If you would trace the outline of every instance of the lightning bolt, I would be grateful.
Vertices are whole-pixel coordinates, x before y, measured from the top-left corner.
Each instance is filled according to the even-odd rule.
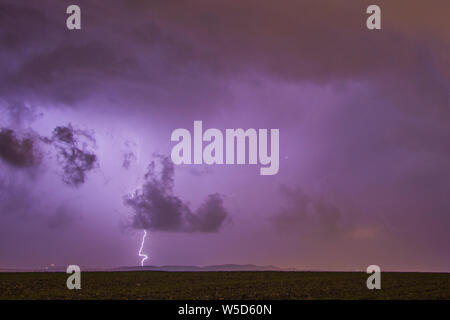
[[[144,262],[148,259],[148,257],[147,255],[142,253],[143,248],[145,241],[146,236],[147,234],[145,229],[144,232],[142,239],[141,245],[138,253],[139,257],[143,257],[143,259],[141,261],[141,266],[144,266]]]

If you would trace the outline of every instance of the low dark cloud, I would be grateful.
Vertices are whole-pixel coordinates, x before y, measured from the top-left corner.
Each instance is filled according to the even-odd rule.
[[[59,126],[54,129],[52,137],[49,139],[44,139],[45,142],[50,143],[58,150],[58,160],[63,168],[63,181],[68,185],[77,187],[85,182],[87,173],[98,166],[98,160],[96,155],[92,150],[95,146],[96,140],[89,132],[73,128],[71,124],[66,125],[68,126]]]
[[[14,131],[10,129],[2,128],[0,132],[0,158],[9,165],[11,166],[20,168],[33,167],[39,164],[40,160],[37,150],[35,140],[32,136],[28,136],[21,139],[17,137]]]
[[[155,160],[149,165],[147,174],[145,176],[145,182],[142,187],[131,194],[125,196],[124,201],[125,205],[133,210],[133,214],[131,224],[131,228],[160,231],[179,232],[217,232],[221,227],[228,216],[228,212],[224,209],[222,196],[218,194],[210,194],[194,213],[186,203],[173,194],[174,182],[174,165],[168,157],[162,156],[158,156],[162,169],[157,173]]]
[[[223,205],[223,200],[220,194],[215,193],[207,196],[206,200],[202,203],[195,213],[190,213],[186,218],[190,227],[191,231],[208,232],[215,232],[219,230],[222,224],[228,216],[227,212]]]

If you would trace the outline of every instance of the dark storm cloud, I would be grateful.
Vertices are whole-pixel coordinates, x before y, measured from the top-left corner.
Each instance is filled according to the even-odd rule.
[[[256,67],[284,77],[320,81],[338,77],[352,77],[365,74],[379,75],[384,72],[393,73],[406,70],[420,61],[420,43],[410,39],[408,32],[401,33],[404,27],[413,24],[415,28],[426,31],[433,27],[438,37],[443,38],[448,36],[447,30],[440,28],[448,22],[439,5],[431,6],[425,4],[417,5],[418,1],[409,5],[415,12],[411,14],[401,13],[403,4],[393,4],[387,1],[380,1],[380,6],[384,9],[383,24],[390,28],[381,32],[369,32],[365,26],[366,10],[369,3],[364,1],[342,3],[326,0],[326,4],[311,0],[302,1],[286,0],[279,2],[263,2],[252,0],[213,3],[205,0],[181,1],[175,7],[166,2],[158,1],[125,4],[133,9],[142,13],[139,17],[143,19],[145,12],[152,12],[162,24],[166,23],[181,33],[185,32],[198,43],[202,43],[220,60],[229,62],[226,68],[234,70],[244,67]],[[435,16],[434,21],[415,20],[421,12]],[[395,52],[395,57],[388,55],[386,49]],[[411,47],[412,52],[405,51],[403,47]],[[388,11],[401,12],[395,16]],[[444,7],[447,1],[439,1]],[[353,49],[358,42],[358,50]]]
[[[51,143],[58,151],[58,159],[63,168],[63,181],[67,184],[71,186],[77,187],[85,182],[87,173],[98,166],[98,160],[96,155],[91,149],[95,147],[96,140],[91,134],[86,131],[74,129],[70,123],[69,125],[56,127],[51,138],[43,139],[47,143]]]
[[[31,136],[24,137],[23,139],[17,138],[15,132],[10,129],[2,128],[0,131],[0,158],[5,162],[11,166],[21,168],[32,167],[38,165],[40,161],[40,157],[36,147],[36,143],[35,139]]]
[[[401,2],[383,1],[378,2],[382,10],[382,28],[380,32],[367,30],[365,24],[368,1],[327,2],[286,0],[279,2],[268,1],[264,2],[252,0],[211,2],[203,0],[180,1],[176,7],[162,1],[149,2],[141,1],[126,4],[136,12],[152,12],[166,32],[184,34],[193,47],[202,51],[193,56],[205,63],[204,72],[226,78],[241,74],[248,75],[268,76],[273,79],[293,83],[338,84],[344,88],[346,83],[357,82],[369,83],[378,96],[405,113],[445,124],[450,120],[450,62],[448,53],[450,48],[449,20],[443,8],[450,9],[448,1],[438,1],[432,5],[419,1],[409,1],[407,6]],[[181,59],[172,61],[172,69],[177,66],[189,69],[189,64]]]
[[[223,205],[223,200],[221,195],[217,194],[212,194],[207,196],[206,200],[199,206],[195,213],[191,213],[187,215],[186,219],[191,231],[206,232],[217,232],[220,228],[225,220],[227,218],[228,214]]]
[[[6,1],[1,5],[0,34],[0,43],[4,44],[3,49],[0,54],[0,85],[1,97],[7,101],[27,101],[33,106],[42,103],[49,107],[61,104],[68,105],[73,105],[87,98],[92,97],[99,88],[109,88],[116,85],[129,76],[129,70],[135,68],[134,54],[126,50],[118,50],[115,44],[103,39],[103,35],[97,28],[91,29],[89,34],[84,33],[79,37],[75,34],[70,33],[65,26],[66,12],[67,5],[57,1],[46,1],[42,3],[32,3],[25,1]],[[89,15],[83,15],[84,21],[88,22]],[[138,73],[135,69],[134,76]]]
[[[188,205],[179,198],[173,194],[174,180],[174,165],[168,157],[162,156],[157,156],[160,160],[162,168],[158,175],[156,171],[156,163],[153,161],[149,166],[147,174],[145,176],[146,181],[141,188],[124,197],[124,204],[133,210],[133,214],[131,226],[137,229],[146,229],[158,231],[181,232],[218,232],[228,215],[228,213],[223,205],[223,198],[218,194],[210,194],[194,213],[192,212]]]
[[[400,108],[424,111],[423,103],[432,103],[434,111],[450,116],[447,110],[450,87],[450,60],[439,52],[450,49],[449,36],[445,27],[449,22],[440,7],[445,7],[446,2],[431,6],[412,1],[408,4],[409,14],[402,13],[403,5],[385,1],[379,2],[383,9],[383,31],[371,33],[365,26],[367,2],[340,3],[329,1],[324,5],[312,0],[301,1],[285,0],[278,3],[249,0],[226,2],[194,1],[179,1],[176,7],[161,1],[119,1],[112,7],[103,2],[80,1],[85,29],[78,33],[64,30],[65,4],[57,1],[47,1],[54,6],[32,7],[25,1],[11,1],[6,5],[14,18],[4,23],[3,31],[15,43],[27,44],[34,49],[34,54],[23,54],[13,59],[16,63],[0,64],[6,71],[0,80],[0,86],[11,95],[15,93],[55,103],[74,104],[103,90],[118,99],[126,97],[128,102],[159,108],[170,106],[184,110],[178,101],[184,100],[184,107],[199,108],[200,102],[209,97],[218,96],[226,90],[219,81],[237,74],[265,74],[274,78],[296,82],[332,83],[338,80],[359,80],[375,82],[383,94],[395,100]],[[418,19],[422,11],[424,15],[433,16],[433,21]],[[398,91],[409,91],[411,98],[407,99]],[[39,42],[29,37],[39,31]],[[169,88],[178,94],[172,96],[166,93]],[[14,32],[19,26],[30,31]],[[431,29],[434,37],[427,37]],[[121,86],[120,92],[114,89]]]
[[[20,1],[9,2],[6,1],[0,4],[0,45],[6,52],[15,53],[26,51],[31,49],[27,46],[31,43],[37,43],[43,40],[49,40],[56,30],[54,29],[59,25],[50,19],[41,8],[34,8],[31,6],[20,5]]]
[[[33,4],[25,1],[6,1],[5,7],[12,16],[5,21],[1,32],[15,50],[0,52],[0,90],[5,100],[22,99],[35,105],[41,103],[48,107],[63,105],[83,107],[82,101],[107,93],[116,101],[139,106],[144,104],[146,108],[151,107],[151,102],[179,107],[167,93],[167,89],[177,90],[177,96],[182,96],[194,106],[201,100],[193,92],[200,90],[206,95],[212,96],[217,90],[204,73],[208,68],[209,56],[202,55],[200,51],[182,35],[171,32],[160,27],[155,21],[138,17],[123,8],[119,3],[115,6],[109,6],[104,3],[94,5],[90,2],[81,2],[83,27],[82,32],[70,32],[65,28],[66,8],[60,1],[46,1],[53,6]]]
[[[96,43],[88,43],[77,45],[63,45],[54,49],[30,57],[12,74],[5,78],[5,88],[11,92],[28,95],[32,97],[44,97],[43,101],[49,101],[56,103],[73,104],[91,95],[99,85],[98,79],[107,79],[108,83],[118,82],[120,78],[126,76],[128,69],[132,68],[133,62],[128,58],[118,58],[112,49],[107,46]]]

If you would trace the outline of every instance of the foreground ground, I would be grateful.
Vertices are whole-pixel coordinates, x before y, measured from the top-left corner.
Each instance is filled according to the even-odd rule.
[[[366,286],[367,274],[351,272],[189,272],[83,272],[81,278],[82,290],[67,290],[66,285],[67,273],[0,273],[0,299],[191,299],[450,299],[450,274],[428,273],[382,273],[382,290],[368,290]]]

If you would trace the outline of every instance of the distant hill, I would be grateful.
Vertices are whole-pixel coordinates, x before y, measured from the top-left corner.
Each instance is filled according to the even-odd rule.
[[[234,264],[222,264],[224,265],[198,266],[169,265],[159,266],[146,266],[142,267],[138,266],[129,266],[113,268],[93,268],[80,266],[81,271],[92,272],[96,271],[99,272],[126,271],[161,271],[178,272],[182,271],[187,272],[200,272],[223,271],[298,271],[293,268],[281,268],[274,266],[259,266],[251,264],[242,265]],[[0,269],[0,272],[66,272],[66,266],[51,266],[53,267],[38,268],[22,269],[16,268]]]
[[[145,271],[186,271],[197,272],[220,271],[297,271],[292,268],[281,268],[274,266],[259,266],[251,264],[242,265],[234,264],[223,264],[225,265],[220,265],[202,266],[204,267],[196,266],[175,266],[171,265],[161,266],[155,266],[133,267],[123,267],[114,269],[114,271],[136,271],[140,270]]]

